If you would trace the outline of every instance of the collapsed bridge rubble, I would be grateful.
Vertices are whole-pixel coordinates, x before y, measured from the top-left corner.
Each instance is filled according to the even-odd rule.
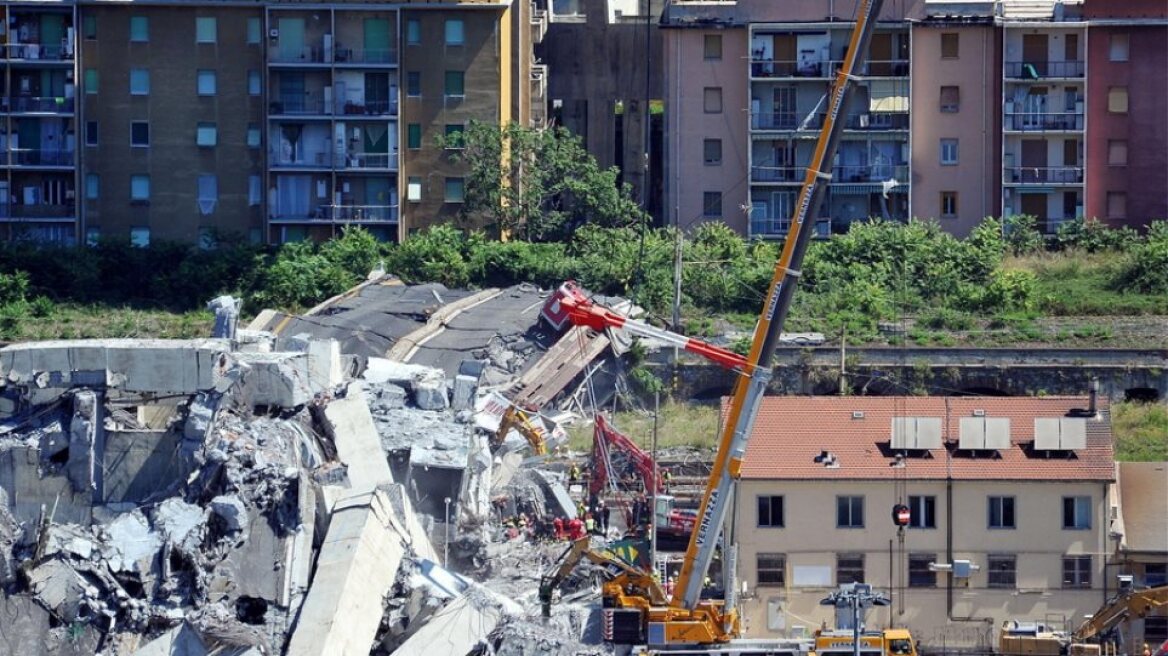
[[[549,624],[538,618],[538,572],[558,554],[558,548],[516,541],[501,544],[493,513],[500,494],[558,516],[574,512],[561,470],[523,458],[524,442],[513,434],[496,454],[488,440],[499,419],[487,416],[491,391],[512,385],[523,370],[512,357],[488,353],[486,362],[467,359],[455,372],[363,354],[342,353],[340,341],[238,328],[229,313],[217,318],[223,338],[191,340],[82,340],[16,344],[0,349],[0,614],[20,620],[0,623],[0,641],[33,655],[120,654],[314,655],[319,654],[606,654],[588,593],[576,604],[565,604]],[[511,337],[509,342],[532,354],[530,342]],[[217,315],[234,307],[219,298]]]

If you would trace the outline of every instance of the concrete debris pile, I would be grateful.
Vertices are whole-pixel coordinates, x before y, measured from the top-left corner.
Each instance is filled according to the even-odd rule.
[[[562,474],[524,455],[527,443],[514,439],[492,453],[491,429],[484,429],[485,372],[508,370],[506,354],[523,350],[522,337],[483,343],[481,360],[467,360],[450,376],[442,369],[342,354],[338,342],[235,329],[237,304],[216,298],[217,338],[200,340],[106,340],[18,344],[0,349],[0,613],[21,621],[0,622],[0,644],[30,645],[24,653],[49,656],[80,654],[222,654],[231,656],[345,654],[609,654],[598,643],[595,595],[586,573],[549,623],[541,621],[536,596],[540,575],[564,546],[540,544],[531,535],[499,532],[503,518],[523,514],[535,521],[576,515]],[[498,403],[487,403],[498,427]]]

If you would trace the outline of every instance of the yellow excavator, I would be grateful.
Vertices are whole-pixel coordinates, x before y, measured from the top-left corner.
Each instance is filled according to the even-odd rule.
[[[867,57],[868,47],[883,0],[859,0],[856,10],[856,21],[847,52],[830,91],[820,134],[806,173],[783,248],[773,274],[755,330],[749,354],[740,366],[734,366],[738,378],[720,437],[718,451],[700,505],[672,598],[667,599],[649,572],[623,571],[603,586],[602,599],[606,632],[618,644],[648,645],[654,649],[703,647],[710,653],[724,652],[727,644],[741,635],[735,584],[723,585],[724,599],[703,598],[706,577],[717,550],[721,549],[725,572],[732,577],[736,567],[736,549],[721,539],[745,452],[762,397],[772,377],[771,366],[822,200],[831,177],[833,159],[840,139],[852,86]]]
[[[502,444],[511,429],[515,429],[527,440],[533,455],[541,456],[547,454],[546,440],[544,434],[544,430],[533,423],[529,414],[515,405],[509,405],[501,418],[499,426],[494,435],[491,442],[492,451],[497,450]]]
[[[1101,639],[1123,622],[1145,617],[1154,611],[1168,611],[1168,585],[1153,588],[1133,589],[1122,593],[1102,606],[1069,635],[1064,632],[1044,631],[1038,625],[1011,620],[1003,625],[999,641],[999,652],[1004,656],[1091,656],[1105,653],[1116,654],[1116,641]]]

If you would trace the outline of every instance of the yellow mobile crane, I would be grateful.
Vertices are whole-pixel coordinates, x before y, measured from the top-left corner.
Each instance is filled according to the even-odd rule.
[[[749,354],[739,372],[709,481],[702,497],[673,598],[663,603],[660,589],[649,573],[634,574],[623,572],[618,584],[604,586],[602,597],[614,641],[664,647],[687,645],[719,645],[741,635],[735,587],[727,584],[723,600],[703,599],[701,594],[730,507],[732,487],[739,476],[745,450],[761,400],[772,377],[771,364],[788,311],[819,208],[823,200],[856,72],[867,58],[868,47],[883,0],[860,0],[847,53],[829,94],[823,125],[803,183],[793,217],[759,317]],[[736,566],[734,548],[724,548],[724,569],[732,575]],[[634,322],[624,321],[626,329]]]

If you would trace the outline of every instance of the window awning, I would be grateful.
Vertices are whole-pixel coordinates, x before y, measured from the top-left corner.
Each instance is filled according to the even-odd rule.
[[[870,99],[869,112],[909,112],[909,101],[907,88],[898,88],[898,84],[894,81],[870,81],[869,86],[869,95]],[[908,86],[903,84],[899,86]]]

